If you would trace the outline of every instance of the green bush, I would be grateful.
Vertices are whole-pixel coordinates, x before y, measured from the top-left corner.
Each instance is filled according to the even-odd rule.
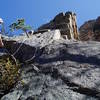
[[[25,32],[27,36],[28,38],[29,36],[29,34],[28,36],[27,31],[32,29],[30,26],[25,24],[25,20],[23,19],[19,19],[13,23],[9,26],[11,31],[17,30],[21,30]]]
[[[0,57],[0,90],[4,90],[2,91],[8,90],[13,87],[16,82],[18,81],[19,77],[19,65],[16,65],[16,64],[12,58],[10,57],[8,56],[10,55],[5,55],[2,57]]]

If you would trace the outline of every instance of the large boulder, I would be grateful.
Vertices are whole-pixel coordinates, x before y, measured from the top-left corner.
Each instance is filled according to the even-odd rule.
[[[3,37],[3,41],[6,48],[6,49],[18,59],[22,62],[24,62],[28,60],[26,59],[32,58],[35,52],[39,53],[37,55],[37,57],[40,53],[42,48],[46,46],[47,45],[48,45],[54,41],[59,41],[61,38],[62,40],[61,35],[61,34],[59,30],[53,30],[49,32],[45,32],[42,34],[40,33],[32,36],[29,38],[28,38],[25,36],[19,36],[10,38],[8,37]]]
[[[22,47],[20,48],[16,54],[17,60],[18,58],[22,64],[23,62],[21,69],[20,67],[21,73],[21,81],[19,81],[13,89],[7,94],[2,97],[1,100],[99,100],[100,96],[100,46],[99,42],[84,42],[66,41],[61,39],[59,40],[48,41],[53,39],[47,38],[45,38],[40,41],[43,36],[44,35],[39,35],[39,38],[37,35],[37,39],[33,38],[28,39],[24,42]],[[8,42],[9,48],[13,48],[13,49],[20,46],[21,41],[14,42],[14,43],[9,45],[9,41],[6,41],[6,46]],[[12,49],[9,49],[9,52],[12,52]],[[48,36],[48,32],[47,32],[43,34],[47,34]],[[26,60],[30,59],[26,62],[28,63],[25,63]],[[29,58],[33,57],[33,59]]]

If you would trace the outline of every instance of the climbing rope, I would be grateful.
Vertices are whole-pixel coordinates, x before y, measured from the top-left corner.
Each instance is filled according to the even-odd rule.
[[[12,57],[16,58],[15,57],[15,56],[17,53],[21,48],[26,40],[24,40],[19,46],[16,51],[12,54],[11,53]],[[31,58],[30,58],[24,61],[26,63],[27,63],[35,58],[35,55],[37,51],[37,47],[34,54]]]
[[[26,40],[24,40],[17,49],[12,55],[15,56],[17,53],[21,48]]]

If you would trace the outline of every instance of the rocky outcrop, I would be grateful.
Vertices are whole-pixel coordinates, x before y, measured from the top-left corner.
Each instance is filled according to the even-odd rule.
[[[48,45],[54,41],[58,41],[58,40],[62,39],[61,36],[60,31],[58,30],[52,30],[54,31],[46,32],[45,32],[41,34],[41,33],[33,35],[29,38],[25,37],[27,36],[12,37],[14,38],[3,37],[4,41],[3,39],[4,44],[8,51],[12,54],[18,59],[22,62],[28,61],[26,60],[32,58],[34,53],[36,49],[40,48],[40,49],[47,45]],[[31,47],[26,44],[30,44],[34,47],[29,48]],[[28,55],[24,55],[27,54],[27,48],[29,51]],[[39,52],[41,51],[36,51]],[[23,45],[24,44],[26,45]]]
[[[92,37],[94,33],[93,30],[94,25],[95,21],[96,20],[92,20],[85,22],[79,29],[79,31],[80,35],[79,33],[80,40],[84,41],[91,40],[92,40]]]
[[[98,41],[100,41],[100,15],[96,20],[94,24],[93,31],[94,32],[93,36],[93,40]]]
[[[49,28],[50,30],[59,29],[60,30],[62,37],[66,38],[67,37],[69,39],[78,39],[78,33],[76,19],[76,14],[72,12],[65,12],[67,13],[62,13],[58,14],[55,18],[48,23],[43,25],[42,26],[38,28],[37,33],[39,30],[39,32],[43,31],[43,32],[48,30]]]
[[[6,45],[8,46],[7,48],[10,52],[15,51],[20,47],[18,51],[15,56],[19,59],[21,63],[22,63],[20,68],[21,72],[21,79],[12,90],[1,98],[1,100],[99,100],[100,96],[100,47],[100,43],[98,42],[82,42],[66,41],[63,39],[56,40],[52,38],[46,37],[44,36],[48,36],[49,32],[46,32],[38,36],[25,40],[20,48],[21,42],[19,39],[17,42],[12,42],[12,43],[5,40]],[[31,59],[29,61],[25,62],[25,61],[29,59]]]
[[[80,36],[79,34],[80,40],[85,41],[91,40],[96,41],[100,41],[100,17],[99,17],[95,20],[91,20],[87,22],[86,22],[80,27],[79,32],[80,30]]]

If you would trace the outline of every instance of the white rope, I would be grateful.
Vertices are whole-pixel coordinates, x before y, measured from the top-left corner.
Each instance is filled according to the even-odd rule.
[[[25,64],[26,63],[34,59],[36,55],[35,55],[37,51],[37,47],[33,56],[27,60],[25,60]]]
[[[14,58],[16,57],[14,57],[21,48],[26,40],[24,40],[17,49],[13,54],[11,54]],[[34,59],[35,57],[36,51],[37,53],[37,47],[34,54],[31,58],[30,58],[24,61],[26,63]]]
[[[13,55],[17,55],[16,54],[20,49],[23,45],[23,43],[27,40],[24,40],[17,49],[12,55],[15,56]]]

